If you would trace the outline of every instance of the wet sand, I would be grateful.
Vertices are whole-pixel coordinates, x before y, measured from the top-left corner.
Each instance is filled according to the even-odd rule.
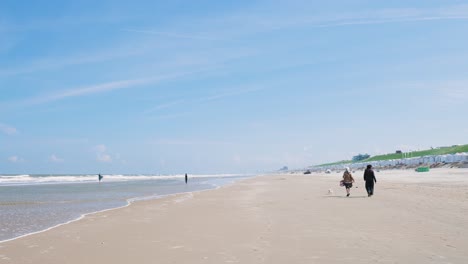
[[[437,169],[424,174],[411,171],[388,171],[376,173],[377,181],[374,197],[367,198],[361,171],[354,173],[356,181],[349,198],[345,197],[345,189],[338,186],[342,174],[292,174],[255,177],[220,189],[190,194],[178,195],[157,200],[137,202],[128,207],[90,215],[81,220],[41,233],[0,244],[0,263],[114,263],[276,263],[280,264],[309,263],[468,263],[468,169]]]

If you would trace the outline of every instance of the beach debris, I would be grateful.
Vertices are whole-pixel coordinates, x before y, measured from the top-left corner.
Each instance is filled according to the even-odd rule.
[[[419,168],[415,169],[416,172],[429,172],[429,167],[417,167]]]

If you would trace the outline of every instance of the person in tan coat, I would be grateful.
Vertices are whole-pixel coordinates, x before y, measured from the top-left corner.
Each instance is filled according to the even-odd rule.
[[[353,182],[354,184],[354,178],[353,178],[349,168],[347,167],[343,175],[343,182],[346,189],[347,195],[348,198],[350,195],[350,190],[352,187]]]

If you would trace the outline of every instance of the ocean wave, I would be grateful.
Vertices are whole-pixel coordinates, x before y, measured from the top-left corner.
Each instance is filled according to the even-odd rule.
[[[0,175],[0,186],[11,185],[24,185],[47,184],[74,183],[98,182],[98,175],[29,175],[25,174],[23,175]],[[131,181],[154,180],[172,180],[181,179],[186,176],[182,174],[170,175],[129,175],[115,174],[109,175],[103,174],[103,182],[126,182]],[[189,177],[194,178],[233,177],[244,176],[239,174],[201,174],[199,175],[189,175]]]

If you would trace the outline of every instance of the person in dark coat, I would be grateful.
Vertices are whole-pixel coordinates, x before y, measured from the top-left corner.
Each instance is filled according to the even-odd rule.
[[[368,195],[368,197],[371,197],[373,195],[374,189],[374,183],[378,182],[376,180],[376,178],[374,172],[372,169],[372,165],[367,165],[367,168],[364,173],[364,177],[365,185]]]
[[[187,185],[188,180],[188,176],[186,172],[185,177],[185,182]]]

